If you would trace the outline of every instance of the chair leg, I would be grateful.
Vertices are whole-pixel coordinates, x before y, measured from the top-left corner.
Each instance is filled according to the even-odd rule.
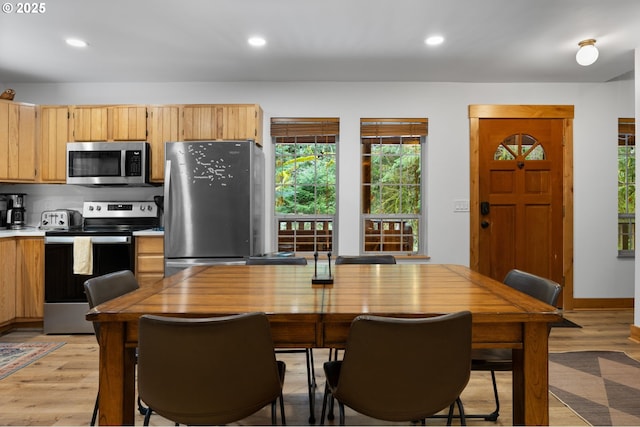
[[[309,355],[310,360],[311,372],[312,384],[314,388],[317,387],[315,372],[314,359],[313,354],[313,350],[314,349],[310,348],[307,350]]]
[[[327,418],[329,420],[333,420],[334,418],[334,399],[332,393],[329,397],[328,411]],[[330,348],[329,357],[329,361],[333,361],[331,360],[337,361],[339,356],[338,349],[336,348]]]
[[[493,387],[496,406],[495,410],[485,418],[485,420],[490,421],[497,421],[499,414],[500,405],[496,379],[495,375],[495,371],[491,370],[491,375]]]
[[[329,390],[328,385],[325,385],[325,390],[323,396],[323,401],[322,408],[321,412],[320,425],[324,425],[325,416],[326,412]]]
[[[95,404],[94,407],[91,421],[90,425],[94,427],[97,419],[98,410],[99,406],[99,392],[96,396]]]
[[[153,410],[149,407],[148,406],[147,411],[144,417],[143,425],[145,426],[149,426],[149,422],[152,411]]]
[[[138,397],[137,402],[138,406],[138,410],[141,415],[146,415],[148,408],[144,406],[140,397]]]
[[[340,402],[338,402],[339,409],[339,413],[340,425],[343,426],[345,425],[345,411],[344,404],[343,404]]]
[[[466,427],[466,417],[464,412],[464,408],[461,400],[459,396],[456,400],[456,401],[458,408],[460,417],[460,421],[461,425],[465,425]]]
[[[447,426],[451,426],[452,424],[453,417],[454,405],[456,403],[452,403],[449,408],[449,410],[447,416]]]
[[[279,401],[280,399],[280,409],[281,415],[282,425],[286,425],[285,409],[284,404],[283,394],[281,392],[280,396]]]
[[[332,394],[330,394],[329,397],[328,407],[327,418],[329,421],[334,420],[334,406],[335,400]]]
[[[497,384],[496,380],[495,371],[490,371],[491,375],[493,391],[495,400],[496,406],[494,411],[488,414],[466,414],[464,418],[481,418],[487,421],[491,421],[496,422],[499,416],[500,405]]]
[[[310,415],[308,420],[310,424],[315,424],[315,377],[313,365],[313,358],[311,349],[307,349],[305,352],[306,356],[307,370],[308,392],[309,404]]]
[[[461,400],[459,396],[455,402],[454,402],[450,405],[449,410],[447,417],[447,426],[451,426],[452,425],[452,421],[454,417],[453,413],[454,411],[454,407],[457,405],[459,412],[460,424],[462,425],[466,425],[466,418],[464,412],[464,408]],[[424,418],[422,421],[424,422]]]

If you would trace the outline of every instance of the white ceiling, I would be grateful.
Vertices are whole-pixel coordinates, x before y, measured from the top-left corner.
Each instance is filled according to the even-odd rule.
[[[640,0],[360,0],[63,0],[44,1],[46,11],[38,14],[0,13],[0,84],[42,82],[339,81],[532,82],[600,82],[633,77],[633,50],[640,47]],[[578,42],[587,38],[596,38],[601,57],[594,65],[584,68],[574,61]],[[71,48],[64,43],[66,37],[84,38],[90,46],[80,50]],[[267,45],[259,49],[248,46],[246,40],[254,34],[267,38]],[[439,47],[425,46],[424,39],[433,34],[442,34],[446,41]],[[6,0],[10,5],[17,6],[18,1]]]

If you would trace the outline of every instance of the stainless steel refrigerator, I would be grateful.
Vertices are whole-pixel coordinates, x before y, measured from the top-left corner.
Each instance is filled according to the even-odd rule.
[[[223,263],[239,263],[249,256],[263,254],[264,170],[264,156],[261,147],[250,140],[237,141],[166,142],[165,147],[164,220],[165,237],[164,241],[165,277],[190,266]]]

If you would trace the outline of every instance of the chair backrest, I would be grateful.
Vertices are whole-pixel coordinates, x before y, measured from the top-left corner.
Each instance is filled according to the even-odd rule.
[[[307,265],[307,259],[302,257],[249,257],[246,261],[246,265]]]
[[[513,269],[508,272],[502,282],[513,288],[548,304],[555,306],[562,289],[559,284],[551,280],[529,273],[517,269]]]
[[[392,255],[366,255],[362,256],[338,256],[335,261],[335,265],[346,264],[396,264],[396,258]]]
[[[177,318],[143,315],[139,323],[138,362],[138,389],[140,397],[155,412],[179,424],[214,425],[227,424],[249,416],[280,396],[281,386],[268,319],[264,313],[246,313],[241,315],[213,318]]]
[[[88,279],[84,283],[84,287],[90,309],[91,308],[115,298],[133,291],[140,287],[133,273],[129,270],[123,270]],[[93,322],[94,331],[98,340],[99,338],[99,323]]]
[[[369,316],[359,316],[352,322],[335,394],[338,400],[362,414],[386,421],[412,421],[426,418],[446,408],[456,400],[467,384],[470,376],[471,352],[471,312],[465,311],[429,318],[412,319]]]

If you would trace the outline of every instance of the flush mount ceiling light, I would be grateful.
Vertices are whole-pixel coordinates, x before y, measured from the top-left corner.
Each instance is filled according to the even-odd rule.
[[[248,39],[249,46],[250,45],[254,47],[261,47],[265,45],[266,45],[266,41],[264,38],[260,37],[252,37]]]
[[[444,37],[437,35],[436,36],[432,36],[425,39],[425,44],[432,46],[439,45],[443,43],[444,39]]]
[[[85,47],[88,45],[85,41],[78,39],[73,38],[69,38],[64,41],[69,45],[75,47]]]
[[[587,39],[578,43],[579,49],[576,55],[576,59],[577,63],[583,66],[587,66],[593,64],[598,58],[599,54],[598,50],[595,45],[596,41],[595,39]]]

